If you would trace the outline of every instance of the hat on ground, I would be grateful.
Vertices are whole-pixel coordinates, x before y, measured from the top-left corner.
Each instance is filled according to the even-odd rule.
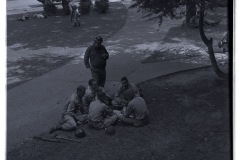
[[[108,126],[110,127],[105,128],[105,134],[110,135],[114,135],[116,132],[114,127],[112,126]]]
[[[82,138],[86,136],[85,131],[82,129],[77,129],[75,132],[75,136],[79,138]]]

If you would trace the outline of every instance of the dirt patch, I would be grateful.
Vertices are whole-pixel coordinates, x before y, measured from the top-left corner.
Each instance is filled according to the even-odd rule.
[[[97,131],[89,129],[86,125],[82,126],[87,134],[86,138],[80,139],[81,143],[54,143],[38,141],[30,138],[23,143],[21,147],[7,153],[7,158],[12,160],[17,159],[31,160],[34,159],[38,160],[43,159],[97,159],[101,160],[132,159],[190,159],[202,159],[225,160],[231,158],[231,118],[230,114],[232,110],[230,104],[231,99],[229,93],[230,93],[228,81],[222,80],[215,76],[211,68],[203,68],[195,70],[187,71],[156,78],[145,82],[141,84],[144,90],[144,98],[150,110],[150,124],[142,128],[137,128],[120,125],[115,125],[116,133],[114,136],[105,135],[103,131]],[[56,134],[65,136],[70,138],[74,138],[74,132],[57,132]],[[41,134],[44,136],[54,137],[54,135]]]

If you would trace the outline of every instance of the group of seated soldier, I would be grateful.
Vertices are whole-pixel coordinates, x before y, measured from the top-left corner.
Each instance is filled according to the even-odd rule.
[[[144,99],[139,96],[139,91],[135,84],[129,82],[127,78],[123,77],[121,80],[121,84],[114,96],[112,98],[105,93],[104,88],[97,86],[97,82],[93,79],[88,80],[88,87],[82,86],[83,85],[78,86],[75,92],[68,100],[64,107],[64,111],[62,115],[61,122],[56,127],[52,128],[49,132],[51,133],[58,130],[75,130],[78,125],[88,123],[89,127],[96,129],[105,129],[110,126],[114,125],[117,122],[137,127],[143,126],[148,123],[148,119],[149,111]]]

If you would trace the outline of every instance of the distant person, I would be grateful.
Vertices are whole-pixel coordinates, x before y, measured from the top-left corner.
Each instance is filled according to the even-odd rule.
[[[199,27],[200,12],[199,10],[196,15],[193,16],[190,20],[190,27],[196,28]],[[205,18],[204,17],[203,25],[205,25],[214,26],[219,25],[220,21],[216,21]]]
[[[98,92],[97,95],[96,100],[92,102],[91,103],[89,107],[88,122],[89,126],[95,129],[104,129],[108,127],[109,126],[113,125],[114,123],[117,119],[117,115],[115,114],[114,114],[113,110],[108,107],[104,102],[104,98],[105,96],[103,92]]]
[[[87,120],[87,115],[84,115],[84,112],[83,103],[82,99],[85,93],[86,88],[85,87],[80,85],[77,89],[75,93],[70,97],[64,107],[64,111],[62,115],[62,119],[61,124],[56,127],[53,128],[48,132],[51,133],[58,130],[73,130],[77,128],[77,124],[83,122]]]
[[[118,111],[114,111],[117,115],[120,121],[124,124],[131,125],[136,127],[140,127],[145,125],[149,123],[148,117],[149,113],[149,111],[144,99],[142,97],[136,96],[135,95],[134,91],[130,89],[128,89],[125,93],[124,95],[126,100],[130,101],[129,102],[126,108],[127,109],[122,110],[122,112]]]
[[[139,96],[139,91],[136,85],[132,83],[129,82],[127,78],[128,77],[122,77],[121,80],[121,84],[118,89],[116,93],[115,94],[114,99],[112,101],[112,105],[116,107],[115,109],[121,109],[125,106],[127,105],[128,101],[124,98],[124,94],[126,90],[130,89],[134,91],[135,96]]]
[[[218,47],[223,49],[223,52],[228,52],[228,46],[229,40],[229,36],[228,32],[225,32],[223,35],[222,39],[218,42]]]
[[[74,24],[75,27],[80,26],[80,21],[79,20],[81,13],[80,15],[79,10],[77,6],[74,2],[70,0],[68,4],[70,12],[71,18],[71,23],[73,20]]]
[[[86,68],[90,68],[92,74],[92,78],[96,80],[98,86],[104,87],[106,79],[106,62],[109,57],[109,54],[106,49],[102,44],[103,40],[102,37],[99,36],[95,38],[94,41],[93,45],[89,46],[86,51],[84,57],[84,61]]]

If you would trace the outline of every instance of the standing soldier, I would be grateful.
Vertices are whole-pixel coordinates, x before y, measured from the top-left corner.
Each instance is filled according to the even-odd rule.
[[[86,68],[90,68],[92,74],[92,78],[96,80],[98,86],[104,87],[106,79],[106,62],[109,57],[109,54],[106,49],[102,44],[103,40],[102,37],[99,36],[94,39],[94,44],[88,47],[85,53],[84,60],[84,61]]]

